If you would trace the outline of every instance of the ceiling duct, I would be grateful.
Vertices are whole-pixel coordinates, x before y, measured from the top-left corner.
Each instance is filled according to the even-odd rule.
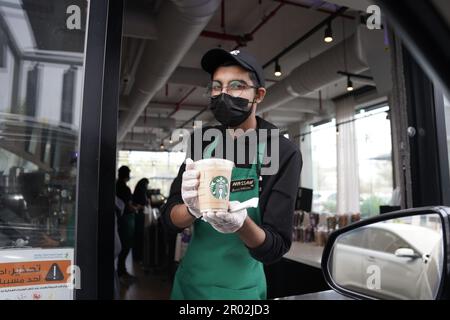
[[[369,30],[364,26],[359,26],[357,30],[353,35],[326,51],[322,53],[296,68],[285,78],[269,88],[267,95],[264,100],[258,108],[257,113],[259,114],[270,111],[295,99],[314,92],[330,84],[337,82],[344,77],[336,72],[342,69],[349,73],[358,74],[368,70],[371,64],[378,66],[384,63],[389,65],[389,53],[385,49],[383,33],[377,30]],[[376,84],[382,86],[381,82],[388,81],[384,78],[375,78]],[[344,47],[346,57],[344,59]]]
[[[134,86],[131,92],[129,102],[130,108],[125,115],[119,122],[118,135],[118,140],[121,141],[129,130],[133,127],[135,123],[156,93],[167,83],[173,72],[179,64],[186,53],[190,48],[213,15],[220,3],[220,0],[172,0],[170,1],[165,1],[161,6],[160,12],[155,16],[155,24],[158,34],[158,39],[149,43],[146,47],[138,70],[136,76]]]

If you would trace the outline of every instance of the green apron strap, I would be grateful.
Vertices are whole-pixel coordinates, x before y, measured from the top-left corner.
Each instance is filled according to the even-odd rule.
[[[263,163],[264,156],[266,145],[266,143],[264,142],[257,144],[258,152],[257,150],[258,155],[257,162],[258,175],[260,175],[262,163]]]

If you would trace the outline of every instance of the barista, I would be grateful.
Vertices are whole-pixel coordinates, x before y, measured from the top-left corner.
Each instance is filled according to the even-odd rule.
[[[171,299],[266,299],[266,283],[263,265],[276,262],[289,250],[291,243],[293,213],[302,164],[301,154],[297,146],[283,136],[270,136],[264,141],[259,140],[256,158],[243,164],[237,164],[236,158],[231,181],[245,180],[244,188],[230,189],[230,211],[200,213],[198,206],[198,196],[199,172],[195,170],[190,159],[180,166],[178,175],[172,184],[169,198],[163,210],[163,218],[167,226],[177,232],[193,225],[193,235],[187,251],[177,271],[171,295]],[[210,94],[210,108],[220,125],[215,128],[228,135],[230,129],[241,129],[245,132],[276,129],[274,125],[256,116],[258,106],[263,100],[266,94],[264,77],[262,69],[253,56],[241,50],[229,52],[222,49],[212,49],[203,56],[201,63],[203,69],[211,75]],[[278,139],[279,147],[278,159],[279,167],[276,173],[269,175],[261,175],[261,167],[264,162],[264,150],[269,148],[274,139]],[[217,140],[212,143],[193,141],[191,136],[191,158],[196,143],[202,143],[202,158],[209,158],[219,155],[226,155],[224,145]],[[237,203],[259,196],[259,207],[231,212]],[[244,142],[244,149],[249,148],[249,140],[234,138],[234,150],[240,150],[237,145]],[[202,132],[209,128],[201,128]]]

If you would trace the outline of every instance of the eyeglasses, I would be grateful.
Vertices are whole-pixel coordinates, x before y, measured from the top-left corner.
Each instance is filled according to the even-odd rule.
[[[211,96],[216,96],[221,94],[224,89],[226,93],[234,97],[239,97],[242,95],[243,91],[250,89],[258,89],[258,87],[254,86],[252,86],[241,80],[233,80],[228,83],[228,86],[224,86],[218,81],[214,81],[209,85],[207,89],[207,93]]]

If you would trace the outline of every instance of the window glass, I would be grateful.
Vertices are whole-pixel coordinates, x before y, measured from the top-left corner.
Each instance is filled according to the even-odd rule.
[[[379,214],[380,205],[396,205],[391,203],[393,192],[393,175],[391,127],[388,112],[390,107],[386,106],[369,111],[361,110],[355,115],[355,125],[358,154],[359,173],[360,195],[360,207],[362,219]]]
[[[450,160],[450,103],[449,99],[445,96],[444,97],[445,115],[446,126],[447,140],[447,144],[448,148],[447,149],[449,156],[449,162]],[[450,161],[449,163],[449,168],[450,166]]]
[[[82,97],[82,87],[87,1],[56,1],[9,0],[0,2],[0,246],[1,250],[28,247],[53,248],[74,247],[75,231],[77,164],[79,145],[79,134]],[[69,29],[67,23],[67,7],[74,4],[79,10],[79,29]]]
[[[153,152],[131,151],[119,151],[118,167],[125,165],[129,167],[131,171],[130,178],[128,185],[133,192],[138,181],[143,178],[149,179],[149,189],[158,190],[163,196],[168,197],[171,184],[177,175],[180,166],[184,161],[186,154],[182,152]]]
[[[313,172],[313,188],[314,192],[313,201],[313,211],[323,213],[327,212],[332,213],[336,213],[337,189],[337,176],[336,153],[336,125],[334,120],[328,123],[316,126],[312,126],[311,133],[312,158]]]

